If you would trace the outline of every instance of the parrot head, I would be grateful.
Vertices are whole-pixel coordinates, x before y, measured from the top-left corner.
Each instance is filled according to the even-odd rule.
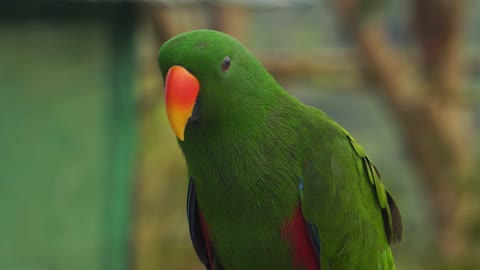
[[[173,130],[180,141],[188,140],[188,130],[203,128],[219,127],[228,122],[233,123],[237,120],[247,118],[253,111],[264,109],[270,94],[274,92],[276,88],[270,85],[274,80],[250,52],[238,41],[226,34],[211,30],[197,30],[181,34],[169,40],[162,45],[159,52],[158,60],[165,84],[165,101],[168,119]]]

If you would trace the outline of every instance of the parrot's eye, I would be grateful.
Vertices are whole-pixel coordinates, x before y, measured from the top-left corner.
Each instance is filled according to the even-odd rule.
[[[230,57],[226,56],[223,60],[221,67],[222,71],[225,72],[229,69],[230,65]]]

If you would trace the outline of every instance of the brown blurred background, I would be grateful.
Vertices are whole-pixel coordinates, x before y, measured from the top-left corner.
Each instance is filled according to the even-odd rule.
[[[162,79],[157,66],[157,52],[162,43],[177,34],[190,30],[204,28],[216,29],[235,36],[252,51],[288,92],[308,104],[321,108],[352,133],[363,146],[382,174],[384,181],[396,198],[404,217],[405,241],[394,248],[398,269],[480,269],[480,171],[479,166],[480,142],[480,52],[480,0],[419,0],[401,1],[359,0],[205,1],[66,1],[5,2],[0,5],[0,148],[5,155],[0,160],[0,246],[0,269],[203,269],[196,258],[189,237],[185,208],[187,179],[185,164],[164,112]]]

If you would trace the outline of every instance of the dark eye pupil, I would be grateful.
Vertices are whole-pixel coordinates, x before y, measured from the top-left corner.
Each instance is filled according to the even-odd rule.
[[[230,59],[227,55],[227,57],[225,57],[221,66],[222,71],[225,72],[229,69],[230,65]]]

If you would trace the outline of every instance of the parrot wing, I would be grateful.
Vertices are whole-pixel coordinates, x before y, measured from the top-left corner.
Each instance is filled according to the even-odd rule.
[[[361,164],[366,172],[365,176],[369,179],[370,183],[375,189],[374,193],[376,194],[379,204],[382,210],[384,225],[389,244],[395,244],[401,242],[403,231],[403,224],[399,209],[391,194],[384,186],[381,180],[381,175],[366,154],[362,147],[355,141],[353,137],[348,136],[349,141],[356,154],[361,161]]]
[[[212,249],[210,244],[210,240],[208,236],[208,229],[201,213],[198,207],[197,198],[193,177],[190,177],[188,190],[187,197],[187,217],[188,221],[191,240],[198,258],[205,266],[207,270],[223,270],[223,267],[219,263],[215,261],[215,257]]]
[[[308,225],[309,234],[315,251],[320,254],[321,270],[336,269],[363,269],[395,269],[389,244],[400,242],[402,235],[402,223],[400,213],[396,204],[391,195],[384,187],[380,175],[360,145],[342,128],[333,122],[320,136],[326,136],[319,139],[322,143],[314,147],[310,162],[306,163],[299,182],[302,204],[302,213]]]

